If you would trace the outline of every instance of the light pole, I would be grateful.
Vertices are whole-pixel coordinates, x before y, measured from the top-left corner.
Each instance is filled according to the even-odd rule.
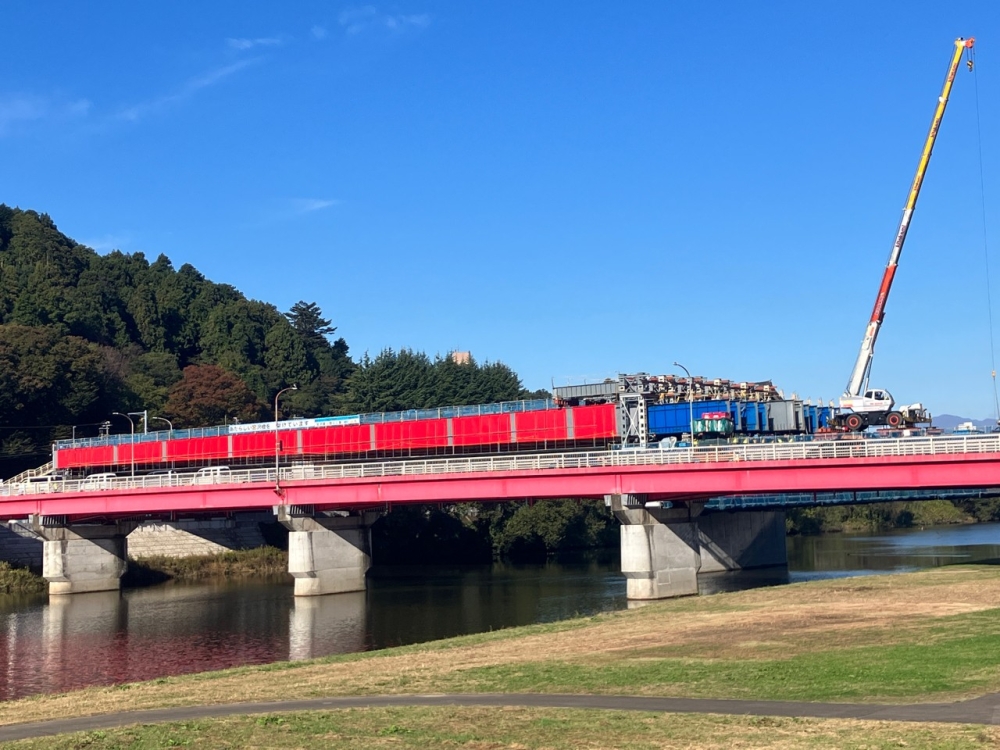
[[[693,412],[694,391],[693,390],[693,379],[688,369],[677,361],[673,362],[673,366],[681,368],[686,373],[688,380],[688,389],[689,411],[690,428],[691,446],[694,447],[695,443],[695,438]]]
[[[140,412],[133,412],[127,413],[131,416],[139,417],[140,415],[143,419],[143,433],[148,435],[148,409]]]
[[[130,423],[131,443],[130,447],[131,469],[131,476],[134,480],[135,475],[134,440],[134,422],[129,414],[114,412],[111,414],[114,415],[121,416],[127,419]]]
[[[282,394],[288,391],[297,390],[297,383],[278,391],[275,397],[274,408],[275,454],[275,461],[276,481],[275,490],[279,495],[281,490],[280,486],[279,459],[280,443],[278,437],[279,407],[279,399]]]
[[[162,421],[167,422],[170,433],[174,430],[172,423],[169,419],[160,417],[153,416],[148,418],[151,420]]]

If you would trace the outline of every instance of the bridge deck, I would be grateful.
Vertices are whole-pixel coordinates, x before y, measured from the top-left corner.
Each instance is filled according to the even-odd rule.
[[[0,519],[14,519],[33,514],[87,518],[217,512],[266,508],[281,503],[328,509],[353,509],[404,503],[494,501],[528,498],[599,497],[609,494],[643,494],[654,500],[782,493],[1000,487],[1000,435],[984,435],[713,446],[670,450],[626,450],[424,459],[308,465],[281,469],[281,494],[276,493],[275,467],[236,470],[208,476],[185,473],[112,478],[102,482],[102,489],[88,491],[86,479],[0,486]]]

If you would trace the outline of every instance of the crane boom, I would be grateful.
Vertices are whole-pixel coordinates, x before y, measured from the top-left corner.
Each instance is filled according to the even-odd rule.
[[[886,303],[920,190],[963,52],[973,46],[974,38],[955,40],[955,48],[944,84],[902,216],[889,259],[878,292],[872,314],[863,339],[858,357],[845,391],[845,397],[858,397],[867,388],[875,344],[883,320]]]

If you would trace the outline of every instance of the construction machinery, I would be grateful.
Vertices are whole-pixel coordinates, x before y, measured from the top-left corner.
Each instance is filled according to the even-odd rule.
[[[913,213],[953,84],[963,53],[970,53],[975,40],[959,38],[955,42],[955,47],[944,84],[895,238],[857,360],[840,403],[841,413],[835,417],[834,426],[853,431],[860,431],[870,426],[883,426],[898,428],[930,423],[932,417],[919,403],[898,407],[889,391],[883,388],[869,388],[869,379],[876,340],[884,318],[886,304]],[[966,63],[971,71],[972,63],[971,56]]]

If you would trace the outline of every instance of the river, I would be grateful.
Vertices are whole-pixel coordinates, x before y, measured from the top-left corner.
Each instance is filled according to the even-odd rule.
[[[367,592],[294,599],[290,580],[167,584],[148,588],[56,598],[0,596],[0,699],[156,678],[176,674],[374,649],[626,608],[625,585],[615,558],[602,561],[467,567],[373,567]],[[789,568],[703,575],[700,584],[702,594],[815,579],[907,571],[961,562],[1000,559],[1000,523],[869,534],[842,534],[787,538]]]

